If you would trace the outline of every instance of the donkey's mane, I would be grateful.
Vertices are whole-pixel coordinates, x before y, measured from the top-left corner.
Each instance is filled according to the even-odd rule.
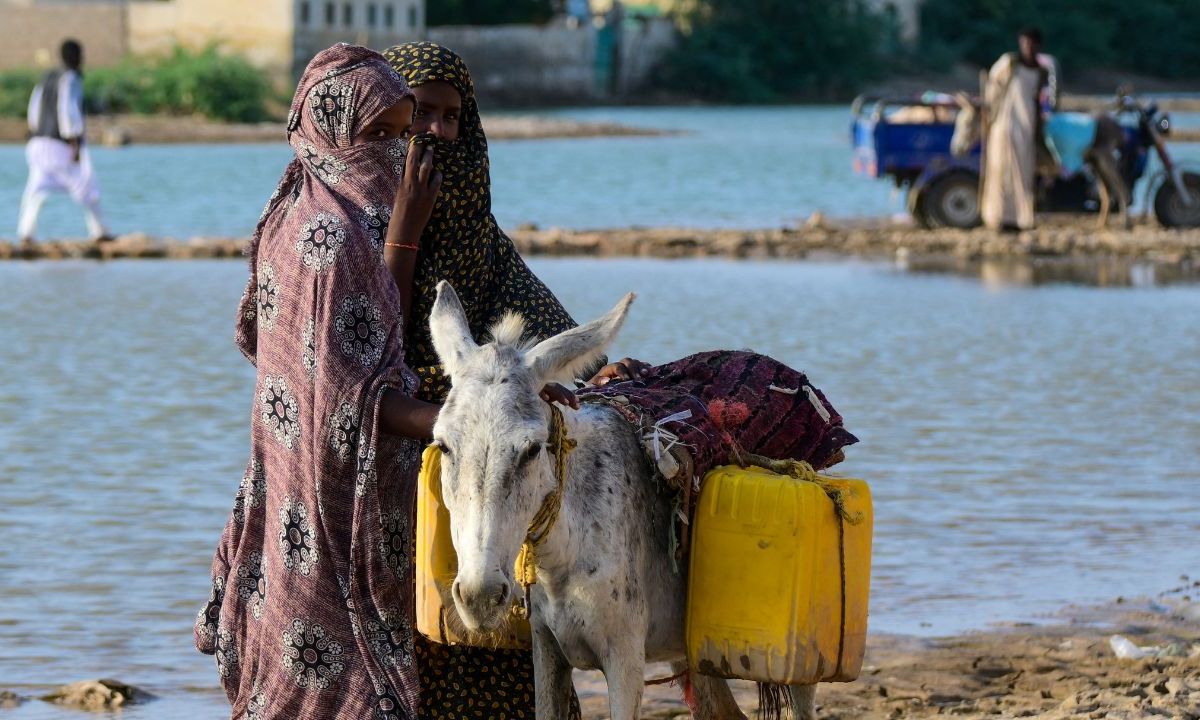
[[[499,345],[512,347],[521,352],[526,351],[536,344],[534,340],[526,336],[527,325],[525,319],[519,314],[513,311],[509,311],[489,329],[489,335],[495,343]]]

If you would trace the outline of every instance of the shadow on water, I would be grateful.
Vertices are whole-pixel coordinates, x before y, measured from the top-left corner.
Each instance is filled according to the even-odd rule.
[[[1153,260],[1121,258],[1035,257],[974,258],[945,255],[897,257],[895,267],[908,272],[922,274],[952,274],[980,280],[987,287],[1027,287],[1049,285],[1075,285],[1120,288],[1142,288],[1200,283],[1200,265],[1190,262],[1157,262]]]

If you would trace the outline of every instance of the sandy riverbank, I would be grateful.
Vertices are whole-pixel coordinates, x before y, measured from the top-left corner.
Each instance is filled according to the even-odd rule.
[[[1097,230],[1090,218],[1052,220],[1037,230],[1016,235],[985,231],[923,230],[887,222],[831,224],[815,223],[803,228],[754,230],[703,230],[679,228],[639,228],[586,231],[521,227],[510,233],[521,252],[528,256],[774,258],[786,259],[848,257],[886,260],[912,270],[1000,276],[996,279],[1018,282],[1068,281],[1098,284],[1129,284],[1137,281],[1137,273],[1151,273],[1154,283],[1200,279],[1200,229],[1179,231],[1144,223],[1131,230]],[[82,241],[44,242],[27,249],[0,239],[0,259],[145,258],[192,258],[240,257],[245,240],[225,238],[163,239],[134,234],[101,247]]]
[[[1010,626],[947,637],[870,636],[861,676],[853,683],[821,684],[818,689],[818,717],[824,720],[930,718],[950,715],[966,719],[1039,717],[1051,720],[1083,719],[1142,720],[1165,718],[1200,720],[1200,582],[1184,576],[1179,587],[1153,598],[1121,599],[1100,607],[1071,607],[1042,624]],[[643,703],[643,718],[684,720],[689,717],[677,686],[648,686]],[[585,720],[607,719],[606,683],[598,672],[577,672],[575,679]],[[732,685],[740,706],[752,718],[758,700],[754,684],[737,680]],[[1118,634],[1148,653],[1146,657],[1128,660],[1117,656],[1110,641]],[[24,693],[7,691],[0,686],[0,710],[38,701]],[[101,709],[113,694],[86,682],[76,685],[96,690],[87,699]],[[154,702],[153,696],[134,688],[123,693],[135,695],[133,702]],[[648,669],[648,676],[660,677],[670,673],[657,665]],[[117,681],[99,681],[110,687],[126,687]]]
[[[818,716],[827,720],[925,718],[951,715],[966,718],[1108,718],[1114,720],[1153,718],[1200,719],[1200,603],[1192,601],[1200,594],[1200,581],[1183,581],[1182,587],[1159,598],[1125,601],[1097,608],[1073,608],[1043,627],[1015,627],[942,638],[871,636],[862,675],[855,683],[819,685]],[[676,687],[651,687],[647,690],[643,718],[687,718]],[[607,718],[603,679],[590,672],[577,677],[586,720]],[[1156,646],[1163,655],[1136,660],[1119,659],[1108,642],[1113,633],[1123,635],[1139,646]],[[740,705],[749,713],[756,707],[754,687],[748,683],[735,684]]]
[[[241,143],[282,142],[284,138],[282,122],[273,122],[246,124],[215,122],[196,117],[119,115],[89,117],[88,136],[92,145],[203,143]],[[627,126],[615,123],[585,122],[531,115],[484,115],[483,121],[490,140],[606,137],[611,136],[654,136],[664,134],[660,131]],[[0,117],[0,144],[25,142],[26,130],[23,120]]]

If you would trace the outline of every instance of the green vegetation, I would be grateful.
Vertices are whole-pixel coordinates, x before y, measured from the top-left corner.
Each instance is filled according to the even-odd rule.
[[[93,107],[111,112],[197,114],[218,120],[252,122],[268,119],[266,104],[272,94],[271,84],[267,76],[242,57],[220,53],[216,46],[211,45],[197,53],[177,47],[168,56],[155,58],[129,58],[117,66],[92,70],[85,75],[85,93]]]
[[[542,23],[553,17],[555,3],[551,0],[436,0],[427,4],[427,23],[431,26],[456,25],[483,25],[525,23]]]
[[[1200,7],[1195,0],[1074,0],[1070,3],[1052,3],[1041,0],[926,0],[921,9],[921,59],[935,69],[963,60],[987,67],[1002,53],[1015,49],[1015,35],[1022,25],[1036,25],[1043,30],[1047,52],[1055,55],[1066,69],[1114,69],[1167,78],[1200,77]]]
[[[9,117],[25,117],[27,110],[30,94],[40,77],[40,73],[33,70],[11,70],[0,72],[0,116]]]
[[[243,58],[221,53],[214,45],[198,51],[177,48],[167,55],[159,57],[130,57],[113,67],[85,69],[84,84],[86,101],[91,111],[148,114],[199,114],[218,121],[253,122],[269,119],[267,104],[274,95],[269,78]],[[0,73],[0,115],[20,117],[25,114],[30,93],[42,74],[36,71],[21,70]]]
[[[801,99],[812,100],[844,99],[854,94],[864,82],[881,76],[884,64],[882,49],[887,43],[889,28],[885,17],[869,11],[861,0],[830,1],[826,0],[699,0],[681,16],[685,30],[680,44],[664,63],[664,83],[669,89],[709,100],[739,102],[770,102]]]

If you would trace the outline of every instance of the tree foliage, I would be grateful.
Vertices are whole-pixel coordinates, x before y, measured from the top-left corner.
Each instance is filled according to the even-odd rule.
[[[554,15],[554,0],[435,0],[427,4],[428,24],[432,26],[453,25],[484,25],[526,23],[544,23]]]
[[[1015,35],[1023,25],[1036,25],[1044,31],[1046,51],[1055,55],[1066,69],[1118,69],[1166,78],[1200,77],[1200,2],[1193,0],[1073,0],[1069,3],[1040,0],[925,0],[921,10],[921,55],[933,68],[964,60],[985,67],[1003,53],[1015,49]]]
[[[790,99],[841,99],[853,94],[863,82],[879,76],[884,65],[881,49],[889,32],[885,18],[868,10],[862,0],[698,0],[681,18],[686,29],[680,43],[665,61],[664,77],[669,88],[709,100],[743,102],[769,102]]]

